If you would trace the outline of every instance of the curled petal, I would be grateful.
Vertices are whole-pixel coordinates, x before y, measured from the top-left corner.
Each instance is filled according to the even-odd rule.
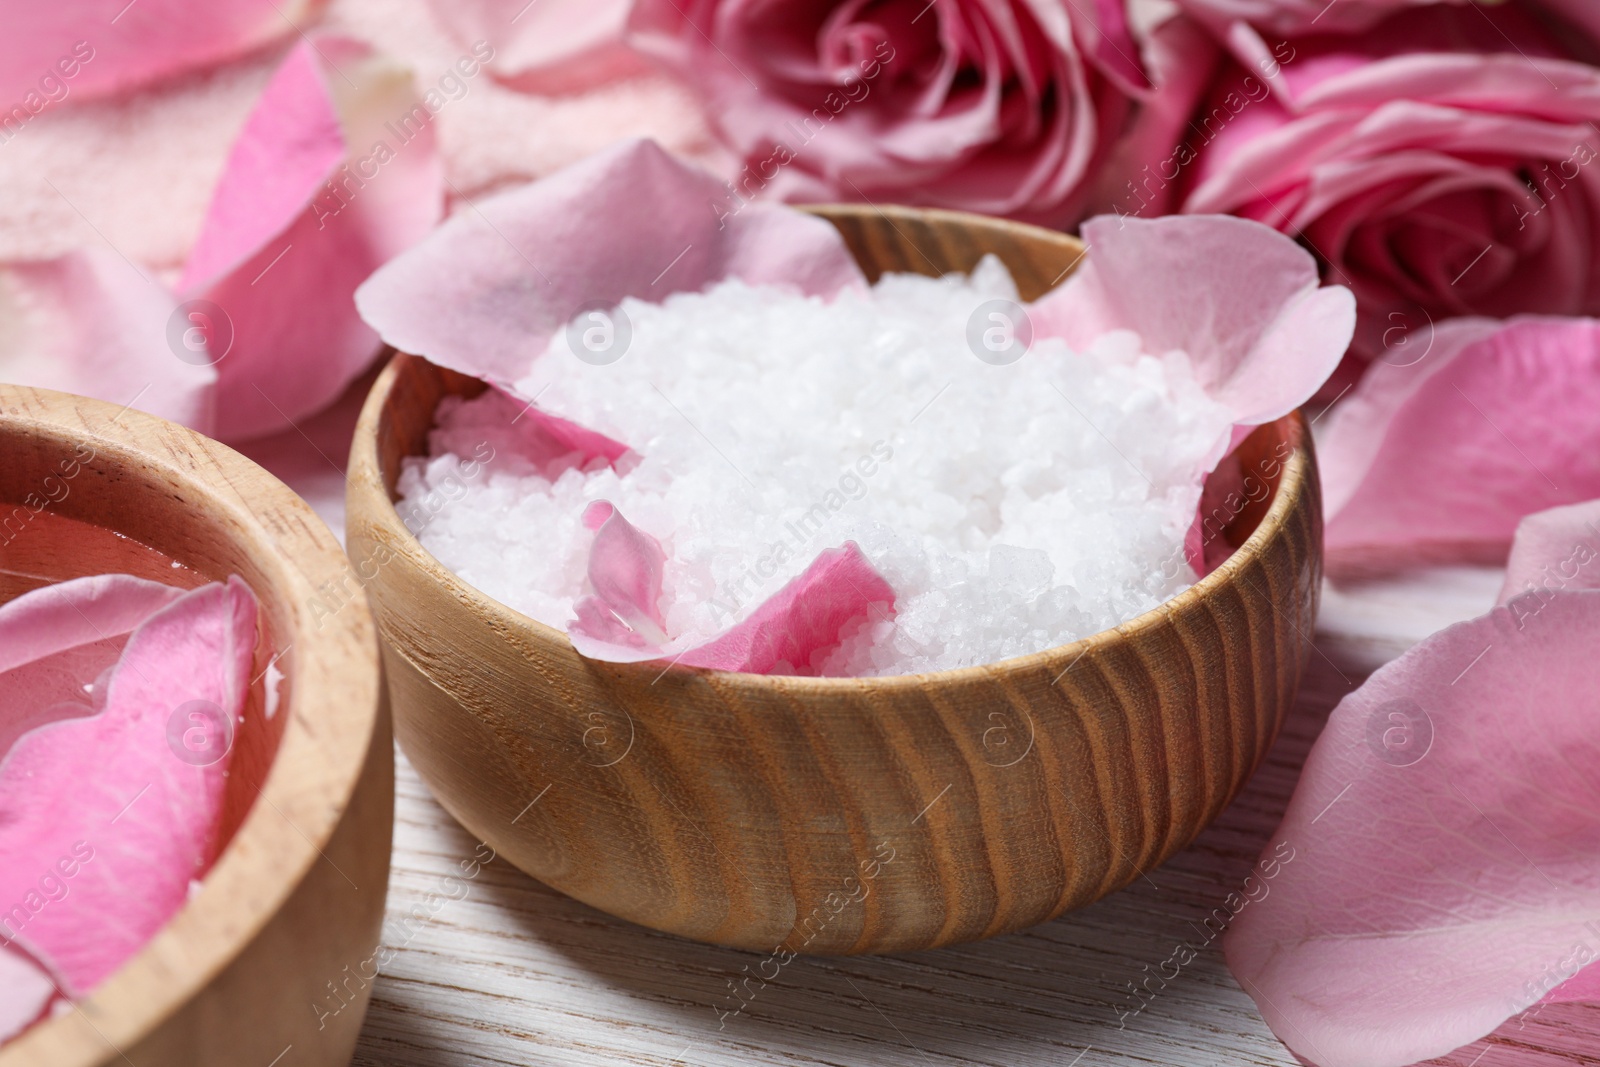
[[[597,501],[584,514],[585,525],[598,529],[589,567],[590,581],[596,592],[575,604],[576,619],[567,630],[581,655],[603,661],[669,660],[686,666],[753,673],[770,673],[777,669],[807,674],[817,656],[836,648],[853,624],[876,617],[886,618],[893,613],[895,594],[853,542],[821,552],[806,569],[724,633],[698,646],[665,641],[660,607],[661,567],[665,557],[656,539],[626,523],[611,504]]]
[[[807,569],[756,608],[751,615],[712,641],[685,654],[678,662],[691,666],[752,673],[769,673],[779,666],[802,672],[812,665],[814,657],[837,646],[850,625],[869,618],[888,618],[894,610],[894,592],[852,541],[821,552]]]
[[[1304,1060],[1325,1067],[1400,1067],[1466,1046],[1537,1002],[1600,956],[1600,791],[1592,770],[1600,759],[1600,733],[1594,729],[1593,696],[1600,684],[1600,592],[1561,592],[1530,617],[1503,607],[1432,636],[1377,672],[1337,707],[1310,755],[1263,872],[1270,890],[1239,913],[1223,943],[1229,965],[1279,1037]]]
[[[214,304],[222,321],[209,337],[210,355],[217,365],[219,425],[231,440],[284,430],[287,422],[328,406],[371,361],[379,346],[376,334],[359,319],[351,295],[374,269],[421,238],[437,222],[442,208],[442,174],[434,143],[432,117],[416,96],[409,73],[349,39],[323,36],[292,49],[265,90],[234,146],[178,288],[186,298]]]
[[[1035,333],[1054,334],[1081,350],[1106,331],[1125,328],[1139,333],[1146,351],[1184,350],[1192,360],[1199,380],[1212,396],[1235,411],[1237,425],[1254,426],[1280,418],[1308,400],[1339,364],[1354,330],[1355,303],[1349,291],[1339,286],[1320,287],[1314,258],[1289,239],[1261,224],[1230,217],[1195,216],[1154,219],[1102,216],[1086,222],[1082,232],[1090,251],[1084,264],[1066,283],[1036,303]]]
[[[202,876],[213,857],[233,733],[246,699],[256,635],[257,603],[245,585],[234,579],[188,592],[154,613],[133,631],[108,680],[103,710],[38,727],[16,742],[0,768],[0,880],[6,933],[53,967],[73,997],[90,990],[144,944],[186,902],[191,881]],[[67,895],[52,900],[44,893],[59,882],[68,885]]]
[[[583,524],[595,532],[588,567],[588,580],[593,593],[579,608],[580,618],[597,619],[597,608],[620,621],[639,642],[659,644],[665,640],[665,624],[659,603],[662,593],[663,569],[666,557],[658,540],[629,523],[612,504],[596,500],[585,510]]]
[[[361,313],[386,342],[438,364],[505,386],[523,379],[559,331],[582,310],[614,307],[628,296],[657,301],[675,291],[693,291],[730,276],[755,284],[788,284],[808,293],[829,294],[864,281],[841,238],[829,223],[786,209],[756,203],[729,214],[727,189],[711,175],[676,161],[653,142],[633,139],[528,186],[487,200],[474,210],[459,212],[419,245],[379,270],[356,294]]]

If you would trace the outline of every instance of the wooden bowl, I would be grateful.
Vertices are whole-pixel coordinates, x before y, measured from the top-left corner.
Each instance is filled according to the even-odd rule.
[[[263,633],[250,700],[236,733],[224,810],[225,846],[197,893],[155,938],[71,1011],[41,1023],[0,1049],[0,1067],[122,1065],[345,1065],[352,1055],[367,1001],[386,894],[393,809],[393,752],[375,628],[340,548],[324,524],[288,488],[230,449],[180,427],[131,410],[61,393],[0,385],[0,601],[57,580],[116,570],[190,586],[239,574],[262,602]],[[262,674],[272,658],[283,675],[273,716],[265,715]]]
[[[358,426],[348,478],[348,547],[358,566],[378,570],[370,590],[379,622],[400,743],[444,806],[468,828],[537,879],[602,910],[663,931],[764,952],[852,953],[909,951],[991,936],[1042,922],[1121,887],[1181,849],[1222,810],[1267,752],[1294,697],[1309,649],[1320,575],[1321,518],[1314,460],[1298,413],[1258,430],[1240,449],[1239,460],[1273,490],[1260,504],[1221,511],[1234,556],[1189,591],[1118,628],[1060,648],[980,667],[882,679],[776,677],[581,659],[564,634],[493,601],[440,565],[405,528],[392,503],[403,456],[421,455],[441,396],[480,392],[482,384],[402,353],[377,380]],[[1000,254],[1029,300],[1059,282],[1084,254],[1080,242],[1055,232],[948,212],[827,206],[816,211],[838,227],[866,272],[969,270],[985,251]]]

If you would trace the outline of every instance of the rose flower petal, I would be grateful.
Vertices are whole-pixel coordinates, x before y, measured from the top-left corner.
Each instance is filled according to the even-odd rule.
[[[1323,1067],[1401,1067],[1466,1046],[1537,1003],[1600,956],[1600,789],[1593,771],[1600,762],[1600,732],[1595,729],[1595,694],[1600,691],[1600,591],[1552,593],[1535,615],[1505,607],[1432,636],[1380,670],[1336,708],[1311,753],[1276,838],[1296,851],[1271,882],[1271,892],[1240,912],[1223,942],[1229,965],[1277,1035],[1304,1061]]]
[[[0,920],[7,936],[58,972],[67,995],[78,996],[94,987],[142,946],[186,902],[192,880],[201,877],[213,858],[230,748],[211,752],[188,743],[192,734],[202,742],[228,738],[244,706],[256,637],[257,602],[243,582],[234,579],[183,593],[134,628],[113,669],[102,681],[80,677],[78,683],[104,689],[100,710],[39,726],[17,740],[0,767],[0,891]],[[57,598],[81,611],[92,625],[101,617],[112,630],[123,629],[158,597],[129,578],[90,578],[36,590],[0,609],[0,633],[15,634],[39,655],[80,644],[83,628],[49,603]],[[53,891],[67,883],[69,896]]]
[[[188,317],[168,290],[150,275],[107,248],[87,248],[53,259],[0,266],[0,352],[0,380],[94,397],[119,405],[136,404],[140,409],[207,433],[213,428],[216,373],[187,346],[206,319]]]
[[[73,4],[19,3],[8,5],[6,33],[0,36],[0,99],[8,111],[14,106],[36,112],[51,100],[105,95],[164,79],[243,54],[292,33],[318,5],[312,0],[215,0],[199,5],[181,0],[82,0]]]
[[[177,286],[184,298],[208,302],[217,320],[205,339],[218,373],[218,420],[224,437],[242,439],[283,430],[288,422],[327,407],[370,362],[380,346],[375,332],[359,318],[351,298],[356,288],[373,270],[429,233],[442,212],[442,180],[431,117],[415,95],[410,74],[350,39],[324,36],[291,50],[268,86],[234,145],[202,230]]]
[[[1331,416],[1319,446],[1326,489],[1326,553],[1328,570],[1335,575],[1392,571],[1423,562],[1497,563],[1504,560],[1519,519],[1532,512],[1600,497],[1600,346],[1600,321],[1526,317],[1499,324],[1470,320],[1440,324],[1430,349],[1403,366],[1378,362]]]

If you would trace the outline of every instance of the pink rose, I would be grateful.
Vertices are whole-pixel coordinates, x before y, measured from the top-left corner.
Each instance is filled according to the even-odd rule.
[[[1123,0],[1088,0],[1064,5],[1041,0],[892,0],[882,3],[783,4],[773,0],[638,0],[631,19],[632,41],[693,84],[703,97],[718,133],[743,165],[721,210],[730,213],[758,194],[792,200],[878,200],[966,209],[1063,225],[1078,219],[1094,195],[1094,183],[1149,86],[1147,71],[1164,65],[1136,45]],[[1191,41],[1207,63],[1209,45]]]
[[[1454,315],[1593,314],[1600,312],[1600,166],[1591,165],[1600,155],[1600,70],[1568,58],[1573,35],[1556,36],[1520,9],[1437,6],[1400,13],[1359,37],[1317,36],[1273,47],[1245,27],[1235,25],[1231,43],[1240,62],[1224,73],[1192,125],[1188,167],[1172,175],[1182,212],[1240,214],[1297,236],[1322,259],[1329,280],[1350,285],[1363,309],[1356,350],[1367,356],[1409,344],[1406,360],[1425,353],[1433,322]]]
[[[1235,24],[1243,23],[1261,30],[1283,35],[1364,31],[1388,17],[1405,9],[1436,4],[1460,4],[1496,2],[1492,0],[1177,0],[1178,4],[1191,16],[1226,35]],[[1591,0],[1534,0],[1538,8],[1593,31],[1600,28],[1600,7]]]

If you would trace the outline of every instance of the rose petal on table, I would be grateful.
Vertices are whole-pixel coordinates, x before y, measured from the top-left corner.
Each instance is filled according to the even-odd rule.
[[[318,5],[310,0],[224,0],[198,5],[181,0],[88,0],[71,4],[8,4],[6,33],[0,36],[0,99],[35,113],[54,102],[105,95],[161,80],[243,54],[296,31]]]
[[[96,684],[121,655],[127,636],[157,612],[183,595],[183,589],[126,575],[112,574],[77,579],[39,588],[0,606],[0,762],[20,737],[36,727],[59,719],[92,714],[106,697],[102,686]]]
[[[1502,562],[1519,520],[1531,513],[1600,496],[1600,381],[1600,321],[1525,316],[1488,330],[1480,322],[1463,325],[1466,344],[1441,325],[1441,359],[1399,368],[1378,364],[1334,414],[1319,450],[1328,486],[1327,564],[1335,575],[1394,570],[1425,562]]]
[[[0,380],[94,397],[119,405],[128,405],[206,432],[212,428],[216,374],[184,346],[194,328],[169,290],[144,270],[107,248],[89,247],[48,260],[10,263],[0,267],[0,351]]]
[[[370,363],[380,343],[355,310],[352,293],[373,270],[426,235],[442,214],[442,179],[431,116],[417,98],[409,72],[349,38],[321,36],[292,49],[267,87],[234,146],[178,288],[185,297],[214,305],[221,321],[208,337],[210,357],[217,361],[219,425],[225,438],[237,440],[280,431],[331,403]]]
[[[1190,356],[1202,386],[1236,413],[1236,425],[1251,426],[1273,421],[1303,404],[1336,369],[1354,332],[1355,306],[1351,292],[1339,286],[1320,287],[1315,258],[1290,239],[1257,222],[1224,216],[1190,216],[1153,219],[1101,216],[1086,222],[1082,231],[1088,250],[1084,264],[1064,284],[1034,304],[1035,334],[1059,336],[1081,349],[1109,330],[1130,329],[1139,334],[1148,352],[1182,350]]]
[[[231,746],[210,756],[187,745],[190,730],[222,722],[237,723],[246,698],[256,637],[257,602],[244,583],[235,578],[187,592],[134,629],[110,678],[104,709],[95,715],[51,723],[19,739],[0,768],[0,878],[8,936],[20,937],[57,971],[74,997],[90,990],[140,948],[186,902],[191,880],[201,877],[212,860]]]
[[[1600,954],[1600,790],[1592,770],[1600,759],[1594,695],[1600,687],[1600,592],[1555,593],[1535,619],[1520,619],[1505,607],[1435,634],[1380,670],[1336,708],[1312,751],[1275,840],[1294,850],[1270,880],[1270,893],[1239,912],[1223,944],[1229,965],[1277,1035],[1300,1057],[1321,1067],[1400,1067],[1466,1046],[1540,1000]]]
[[[16,946],[0,943],[0,989],[6,992],[0,999],[0,1045],[42,1019],[56,994],[55,984],[48,973]]]
[[[1505,579],[1497,603],[1509,606],[1514,614],[1536,612],[1553,593],[1600,588],[1600,499],[1534,513],[1523,518],[1516,528]]]
[[[540,0],[530,5],[527,0],[431,0],[435,19],[448,28],[463,47],[472,47],[480,59],[485,45],[493,45],[487,65],[496,78],[526,93],[570,93],[584,90],[649,70],[642,57],[623,42],[623,34],[632,0]]]
[[[826,222],[774,204],[750,204],[735,214],[718,214],[728,195],[723,182],[675,159],[650,140],[629,140],[541,180],[459,211],[425,240],[378,271],[356,293],[362,315],[388,343],[446,367],[505,386],[523,379],[562,328],[582,310],[613,308],[628,296],[657,301],[676,291],[695,291],[729,276],[755,284],[789,284],[807,293],[827,295],[865,281],[838,233]]]

